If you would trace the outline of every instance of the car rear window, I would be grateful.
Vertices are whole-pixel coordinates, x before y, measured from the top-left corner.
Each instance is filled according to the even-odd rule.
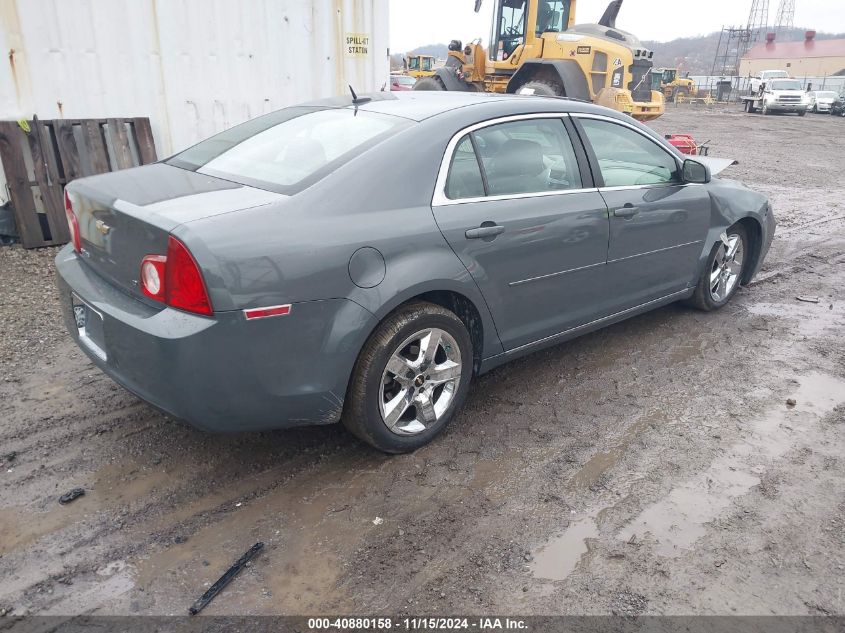
[[[242,184],[291,195],[308,187],[370,148],[411,124],[409,120],[393,116],[350,109],[318,109],[298,107],[282,110],[242,124],[208,139],[167,160],[168,164]]]

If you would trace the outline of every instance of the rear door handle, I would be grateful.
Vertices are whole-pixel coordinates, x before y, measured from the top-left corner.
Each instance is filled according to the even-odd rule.
[[[639,213],[639,209],[633,205],[627,202],[623,207],[615,209],[613,213],[615,217],[628,219],[632,218]]]
[[[496,224],[492,222],[485,222],[479,227],[474,229],[470,229],[465,232],[465,237],[468,239],[482,239],[491,240],[505,232],[505,227]]]

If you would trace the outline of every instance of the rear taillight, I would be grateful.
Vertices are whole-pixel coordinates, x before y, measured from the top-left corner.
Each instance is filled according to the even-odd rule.
[[[209,315],[213,312],[199,267],[191,254],[182,242],[171,235],[169,238],[165,281],[166,303],[170,306],[194,313]]]
[[[141,262],[140,283],[144,295],[178,309],[202,315],[212,315],[213,311],[199,266],[185,245],[175,237],[169,236],[167,255],[146,255]]]
[[[71,241],[76,252],[81,252],[81,241],[78,221],[74,212],[70,198],[67,191],[65,189],[64,197],[66,216],[71,237]]]
[[[142,291],[145,296],[158,301],[165,302],[166,257],[161,255],[146,255],[142,261],[140,277]]]

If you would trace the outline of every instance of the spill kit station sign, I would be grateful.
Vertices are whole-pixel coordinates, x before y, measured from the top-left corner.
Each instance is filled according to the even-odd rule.
[[[368,56],[370,44],[370,35],[366,33],[346,33],[345,38],[345,55],[348,57],[359,58]]]

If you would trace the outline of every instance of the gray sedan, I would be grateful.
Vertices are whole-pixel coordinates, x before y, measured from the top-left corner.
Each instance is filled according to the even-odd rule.
[[[69,331],[92,361],[121,385],[167,413],[210,431],[252,431],[342,421],[351,432],[385,452],[409,452],[431,441],[456,416],[474,377],[516,358],[681,299],[702,310],[721,309],[759,270],[776,226],[767,198],[734,182],[713,177],[707,165],[684,157],[648,128],[617,112],[580,102],[540,97],[459,93],[409,92],[330,100],[284,109],[228,130],[158,164],[73,181],[66,189],[66,205],[73,241],[57,255],[58,281]]]

